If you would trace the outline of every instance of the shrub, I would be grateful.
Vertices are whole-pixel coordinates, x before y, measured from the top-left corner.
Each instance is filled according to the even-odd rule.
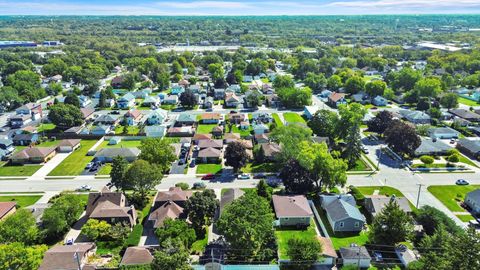
[[[450,149],[447,153],[447,155],[451,156],[452,155],[459,155],[460,153],[458,150],[453,148],[454,149]]]
[[[451,155],[446,159],[450,162],[455,163],[459,162],[459,155],[457,154],[453,154]]]
[[[425,156],[421,156],[420,159],[424,164],[432,164],[434,162],[434,158],[430,156],[424,155]]]
[[[351,192],[351,193],[354,197],[357,202],[362,202],[365,198],[365,196],[354,186],[350,186],[349,188]]]
[[[175,187],[179,187],[183,190],[187,190],[189,189],[189,185],[187,183],[181,182],[180,183],[176,183],[175,186]]]

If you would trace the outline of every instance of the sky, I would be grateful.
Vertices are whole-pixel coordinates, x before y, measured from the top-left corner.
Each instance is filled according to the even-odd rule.
[[[188,15],[192,16],[211,15],[337,15],[392,14],[480,14],[480,0],[316,0],[310,1],[300,0],[180,0],[82,0],[0,0],[0,15],[172,15]]]

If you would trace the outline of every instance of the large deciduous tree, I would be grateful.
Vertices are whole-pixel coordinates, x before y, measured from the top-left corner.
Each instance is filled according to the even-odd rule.
[[[396,201],[392,199],[383,209],[380,213],[375,216],[371,226],[370,239],[374,243],[378,244],[393,245],[408,240],[412,236],[413,230],[413,225],[412,220],[408,214],[401,209]]]
[[[189,224],[186,221],[179,219],[174,220],[170,218],[164,219],[163,225],[155,230],[155,233],[159,241],[159,246],[164,246],[169,240],[173,239],[180,240],[184,247],[190,248],[192,244],[196,239],[196,235],[195,230],[191,228]]]
[[[450,109],[458,107],[458,98],[457,94],[453,93],[447,93],[440,98],[440,104],[444,107],[448,109]]]
[[[172,147],[169,141],[164,139],[158,138],[148,138],[141,141],[140,149],[141,151],[139,158],[147,161],[151,163],[156,165],[163,172],[167,171],[170,167],[172,162],[176,160],[176,155],[175,157],[173,145]]]
[[[354,94],[364,91],[365,87],[365,82],[363,78],[359,76],[354,76],[346,80],[344,87],[347,93]]]
[[[156,185],[160,184],[163,174],[161,170],[158,166],[151,164],[147,161],[139,159],[132,163],[125,174],[125,177],[130,184],[134,191],[139,193],[142,198],[146,198],[148,191],[152,190]]]
[[[322,246],[317,238],[308,238],[304,239],[300,238],[293,238],[289,239],[287,249],[287,254],[290,258],[290,264],[295,265],[295,269],[304,270],[311,269],[312,265],[316,263],[320,259],[320,255],[322,251]]]
[[[49,119],[52,123],[61,128],[69,128],[75,126],[80,126],[83,122],[83,116],[79,108],[73,105],[69,104],[57,104],[50,107],[50,110],[48,116]]]
[[[8,244],[0,244],[0,269],[38,269],[42,261],[44,254],[48,250],[48,246],[46,245],[27,246],[22,243],[15,242]]]
[[[312,192],[314,189],[314,175],[310,171],[305,168],[295,159],[289,159],[283,166],[280,172],[279,178],[280,177],[284,185],[287,193],[296,194],[306,194]]]
[[[20,209],[15,213],[7,217],[7,218],[0,222],[0,243],[4,243],[21,242],[28,245],[35,243],[38,237],[39,231],[35,219],[30,211],[24,209]]]
[[[112,164],[112,168],[110,174],[111,182],[114,187],[118,190],[124,191],[127,189],[131,188],[131,186],[128,180],[126,179],[125,175],[128,169],[128,162],[125,158],[121,156],[118,156],[113,158]]]
[[[322,137],[328,137],[332,144],[338,136],[338,129],[337,131],[339,121],[339,117],[337,113],[329,110],[322,109],[322,110],[317,111],[310,121],[309,120],[308,125],[312,130],[315,135]]]
[[[290,125],[278,127],[274,129],[271,133],[271,139],[276,142],[281,146],[281,151],[278,156],[278,160],[283,163],[284,162],[291,158],[294,158],[298,155],[300,142],[305,141],[310,139],[312,134],[311,130],[300,125],[290,124]]]
[[[225,150],[225,165],[233,167],[234,173],[238,172],[241,168],[245,166],[249,158],[247,151],[247,149],[244,143],[237,141],[236,142],[232,142],[228,144]]]
[[[415,150],[419,147],[421,143],[421,139],[416,133],[415,128],[411,125],[398,120],[394,120],[390,126],[386,129],[384,133],[386,142],[395,152],[406,155],[413,156]]]
[[[194,93],[189,89],[188,89],[180,95],[179,99],[182,106],[188,108],[193,108],[196,104],[197,106],[197,100]]]
[[[178,239],[170,239],[164,242],[160,250],[155,251],[153,255],[154,259],[151,265],[151,270],[188,270],[192,269],[189,263],[189,252]]]
[[[383,134],[386,129],[392,124],[393,119],[393,115],[390,111],[383,110],[378,113],[375,117],[371,119],[367,122],[368,130],[368,131],[375,132],[381,134]]]
[[[213,190],[208,189],[201,192],[197,192],[192,195],[189,199],[186,204],[185,209],[191,222],[193,227],[198,235],[204,235],[204,226],[209,226],[212,222],[219,204],[219,203]]]
[[[368,82],[365,86],[365,90],[367,94],[371,97],[379,96],[383,96],[386,89],[386,83],[380,80],[376,80],[374,81]]]

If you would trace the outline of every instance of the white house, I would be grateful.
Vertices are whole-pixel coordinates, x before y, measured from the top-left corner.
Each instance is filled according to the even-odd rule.
[[[344,247],[340,248],[339,252],[343,262],[343,265],[354,265],[360,268],[369,268],[371,260],[371,256],[369,254],[367,250],[364,246],[354,246],[350,247]]]
[[[385,98],[381,96],[376,96],[372,101],[372,103],[376,106],[387,106],[388,104],[388,100]]]
[[[253,126],[254,133],[255,135],[260,134],[264,134],[269,132],[269,129],[266,125],[262,124],[258,124]]]
[[[480,213],[480,189],[476,189],[476,190],[470,192],[466,194],[464,203],[469,206],[472,210],[473,213]]]
[[[309,119],[313,118],[314,114],[319,110],[321,109],[317,106],[305,106],[304,110],[304,114],[307,119]]]
[[[440,128],[432,128],[428,130],[428,133],[431,138],[443,139],[447,139],[458,138],[460,134],[461,133],[449,127],[442,127]]]

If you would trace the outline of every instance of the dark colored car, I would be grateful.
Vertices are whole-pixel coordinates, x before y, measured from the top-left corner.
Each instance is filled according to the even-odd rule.
[[[202,180],[212,180],[216,177],[215,176],[214,174],[208,174],[204,175],[201,179]]]
[[[194,158],[190,163],[189,167],[190,166],[192,168],[196,166],[196,162]]]
[[[204,189],[206,188],[206,184],[201,182],[197,182],[193,184],[193,189]]]

